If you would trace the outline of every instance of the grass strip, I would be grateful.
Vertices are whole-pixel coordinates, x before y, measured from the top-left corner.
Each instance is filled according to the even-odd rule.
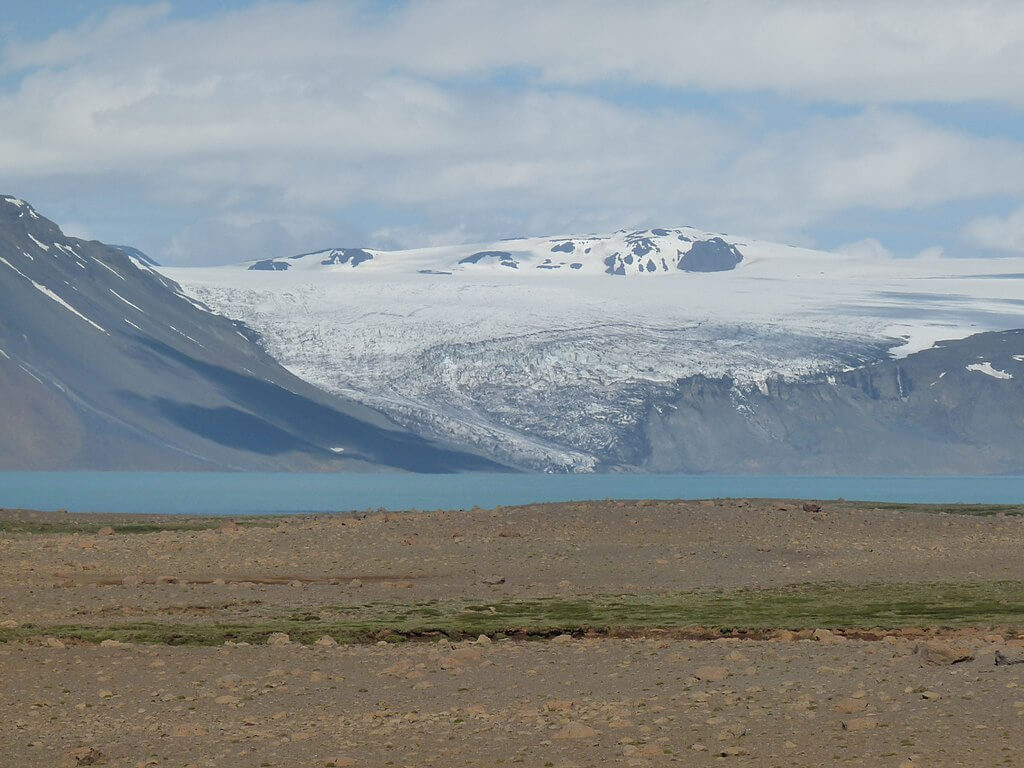
[[[890,511],[904,511],[982,517],[988,517],[1000,515],[1013,517],[1024,516],[1024,505],[992,505],[970,504],[950,504],[944,505],[878,502],[858,502],[853,505],[857,508],[871,508]]]
[[[196,624],[155,622],[102,625],[30,625],[0,630],[0,642],[22,641],[46,636],[91,643],[108,639],[139,643],[210,646],[230,640],[261,644],[274,632],[285,632],[295,641],[308,644],[327,634],[342,644],[441,636],[457,639],[482,635],[548,636],[553,634],[592,632],[612,634],[657,629],[703,628],[731,632],[824,627],[834,629],[924,627],[1024,627],[1024,582],[1003,582],[907,584],[815,584],[783,589],[747,590],[724,592],[698,591],[656,595],[610,595],[488,602],[443,601],[337,606],[248,623],[213,622]]]
[[[116,534],[140,534],[170,531],[192,531],[217,530],[228,521],[233,521],[242,527],[274,527],[280,522],[278,517],[217,518],[188,518],[180,521],[172,520],[136,520],[129,518],[118,520],[107,516],[93,521],[83,516],[63,521],[37,521],[21,519],[0,519],[0,534],[20,534],[43,535],[66,534],[94,534],[106,527],[111,527]]]

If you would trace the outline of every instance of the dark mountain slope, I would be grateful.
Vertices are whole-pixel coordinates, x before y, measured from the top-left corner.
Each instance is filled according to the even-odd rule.
[[[945,342],[901,360],[886,361],[812,381],[770,381],[763,390],[737,390],[730,379],[691,378],[679,383],[678,398],[651,411],[645,429],[650,452],[640,463],[653,471],[796,474],[1024,474],[1024,330],[979,334],[965,339]]]
[[[182,295],[175,283],[154,271],[131,251],[64,236],[60,229],[17,198],[0,197],[0,469],[109,469],[404,470],[442,472],[499,468],[485,459],[430,442],[402,430],[375,411],[323,392],[290,374],[265,353],[247,327],[211,312]]]

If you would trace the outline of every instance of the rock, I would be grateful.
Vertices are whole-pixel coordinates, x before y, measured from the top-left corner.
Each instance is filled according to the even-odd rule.
[[[130,647],[130,644],[114,639],[106,639],[100,642],[100,647],[107,648],[125,648]]]
[[[336,647],[338,644],[336,640],[332,637],[328,635],[324,635],[315,641],[315,645],[322,647]]]
[[[114,693],[109,690],[101,690],[98,692],[98,696],[103,699],[108,699],[114,697]]]
[[[115,530],[110,526],[104,526],[95,533],[100,536],[111,536],[115,534]]]
[[[488,585],[499,585],[505,583],[505,577],[498,575],[490,575],[481,579],[481,583]]]
[[[456,649],[447,657],[457,663],[465,662],[478,661],[481,659],[481,654],[478,649],[471,647],[461,647]]]
[[[240,704],[240,698],[232,695],[223,695],[215,698],[214,703],[222,705],[228,705],[232,706]]]
[[[707,682],[718,682],[727,678],[730,674],[727,668],[720,666],[701,666],[693,674],[698,679]]]
[[[575,722],[571,722],[554,735],[555,739],[565,740],[570,739],[590,739],[599,735],[599,732],[583,723]]]
[[[325,768],[349,768],[356,765],[356,761],[352,758],[346,757],[336,757],[325,762]]]
[[[363,586],[363,582],[359,579],[353,579],[349,581],[348,586],[354,588],[359,588]]]
[[[51,636],[43,639],[43,644],[48,647],[58,649],[66,649],[66,644],[59,639]]]
[[[929,700],[937,700],[941,698],[941,694],[934,691],[928,690],[921,693],[922,699]]]
[[[951,665],[973,660],[975,656],[970,649],[963,646],[955,646],[941,641],[931,640],[917,645],[916,653],[922,662],[935,665]]]
[[[817,513],[821,512],[822,508],[819,504],[807,502],[809,503],[803,503],[801,508],[804,512],[811,513]]]
[[[834,710],[840,713],[847,714],[854,714],[862,711],[867,708],[867,704],[866,700],[847,697],[839,700],[834,706]]]
[[[544,708],[549,711],[558,711],[563,712],[572,710],[573,702],[569,700],[552,699],[545,702],[544,704]]]
[[[572,635],[564,633],[551,638],[552,643],[560,644],[571,643],[574,639]]]
[[[291,644],[291,640],[288,634],[280,632],[274,632],[269,635],[265,643],[270,646],[282,646]]]
[[[493,642],[491,638],[484,634],[480,634],[475,642],[480,645],[488,645]]]
[[[216,684],[219,688],[230,689],[236,688],[241,683],[241,677],[236,674],[227,674],[216,679]]]
[[[736,746],[729,746],[731,747],[726,747],[716,752],[717,756],[725,758],[730,757],[743,756],[748,754],[748,752],[745,748]]]
[[[877,719],[870,717],[862,717],[843,721],[841,725],[844,731],[857,732],[874,729],[879,724]]]
[[[80,766],[103,765],[107,764],[107,759],[105,755],[95,748],[83,746],[75,749],[66,754],[61,763],[62,768],[76,768]]]
[[[843,638],[837,635],[832,631],[827,629],[820,628],[814,630],[811,635],[813,640],[824,643],[832,643],[841,642]]]
[[[1010,658],[1000,651],[996,651],[994,655],[994,662],[995,666],[1003,666],[1020,664],[1024,664],[1024,657]]]

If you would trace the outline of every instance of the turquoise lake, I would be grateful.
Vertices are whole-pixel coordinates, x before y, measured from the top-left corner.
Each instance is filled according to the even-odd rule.
[[[685,499],[739,497],[835,499],[894,502],[999,504],[1024,504],[1024,476],[978,477],[807,477],[785,476],[580,475],[480,474],[442,475],[392,474],[152,473],[16,472],[0,474],[0,507],[83,512],[104,512],[229,515],[316,512],[346,512],[382,508],[391,510],[484,507],[542,502],[603,499]]]

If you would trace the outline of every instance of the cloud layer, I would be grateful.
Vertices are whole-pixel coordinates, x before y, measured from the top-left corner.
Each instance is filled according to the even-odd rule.
[[[142,238],[166,260],[193,264],[276,254],[287,248],[369,242],[416,245],[456,231],[466,238],[686,223],[806,242],[818,224],[867,208],[894,212],[962,201],[1024,197],[1024,140],[941,123],[918,114],[916,103],[985,102],[1014,113],[1024,105],[1024,7],[1017,3],[804,3],[800,2],[496,3],[443,1],[398,5],[390,9],[330,2],[262,3],[236,12],[191,19],[172,16],[170,4],[116,8],[39,42],[9,42],[0,55],[0,70],[13,85],[0,92],[0,174],[15,193],[28,186],[47,197],[94,182],[94,195],[146,210],[171,209],[193,218],[188,224],[155,222]],[[968,228],[962,243],[1004,250],[1014,238],[991,235],[1000,223],[984,219]]]

